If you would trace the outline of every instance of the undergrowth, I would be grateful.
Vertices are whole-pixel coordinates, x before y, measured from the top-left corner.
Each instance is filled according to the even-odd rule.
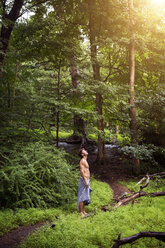
[[[36,208],[22,209],[18,209],[18,208],[14,210],[10,209],[2,210],[0,212],[0,235],[1,235],[8,232],[12,229],[22,225],[34,224],[38,222],[48,220],[53,222],[55,218],[56,220],[56,216],[63,216],[63,218],[69,214],[73,213],[73,215],[77,216],[77,198],[76,198],[73,204],[66,204],[62,206],[57,208],[43,209]],[[93,190],[91,194],[91,204],[87,206],[86,207],[86,211],[93,211],[93,210],[97,211],[101,206],[109,203],[112,199],[112,191],[109,186],[108,184],[92,179],[91,182],[91,187]],[[78,181],[73,182],[75,183],[76,187],[78,187]]]
[[[57,247],[66,248],[82,248],[86,247],[93,248],[99,247],[106,248],[112,247],[114,243],[113,240],[117,238],[119,233],[121,233],[121,238],[129,236],[142,231],[156,231],[160,232],[165,231],[165,218],[164,197],[150,198],[152,197],[144,197],[131,204],[115,209],[111,208],[106,212],[101,212],[101,210],[97,210],[96,214],[90,217],[83,219],[76,213],[73,212],[66,215],[62,214],[58,220],[54,218],[55,227],[51,230],[50,226],[45,226],[39,229],[39,231],[29,236],[21,246],[21,248],[46,248],[50,247],[53,248]],[[164,243],[153,238],[144,238],[136,241],[131,245],[132,248],[155,248],[164,247]],[[157,190],[161,190],[161,184],[158,189],[158,185],[155,186],[153,181],[151,188],[152,192],[156,186]],[[131,244],[123,246],[125,248],[129,248]]]
[[[73,202],[75,201],[77,189],[75,182],[78,178],[78,173],[74,170],[73,166],[67,163],[64,152],[57,149],[48,143],[40,141],[41,142],[30,143],[24,144],[18,143],[11,149],[10,154],[0,153],[3,165],[0,169],[0,182],[1,180],[0,189],[0,207],[9,208],[15,208],[22,207],[20,208],[39,207],[53,207]]]
[[[0,213],[0,236],[1,236],[6,233],[7,233],[13,229],[18,227],[21,226],[28,225],[32,225],[38,222],[42,222],[48,220],[50,221],[56,217],[54,216],[59,216],[62,212],[63,211],[59,208],[42,209],[34,208],[30,208],[28,209],[14,209],[16,210],[9,209],[1,210]]]

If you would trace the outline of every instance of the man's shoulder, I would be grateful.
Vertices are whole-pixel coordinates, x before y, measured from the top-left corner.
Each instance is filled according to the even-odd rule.
[[[85,159],[83,157],[80,161],[80,165],[84,165],[85,163]]]

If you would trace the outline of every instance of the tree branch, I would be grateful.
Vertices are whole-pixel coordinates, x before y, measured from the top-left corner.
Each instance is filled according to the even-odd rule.
[[[113,248],[117,248],[122,245],[129,243],[131,243],[140,238],[149,237],[153,237],[164,242],[165,242],[165,232],[153,232],[147,231],[149,232],[140,232],[129,237],[128,237],[121,239],[120,238],[121,234],[118,235],[118,239],[113,241],[115,241],[115,244],[111,247]]]
[[[144,181],[146,178],[146,183],[144,185],[140,186],[140,191],[132,194],[131,196],[125,197],[120,200],[115,207],[118,207],[124,204],[126,204],[135,199],[143,196],[157,197],[158,196],[165,196],[165,191],[159,192],[153,192],[149,193],[145,192],[142,192],[143,189],[148,186],[150,179],[149,175],[147,175],[141,179],[137,184],[138,185]],[[160,175],[164,175],[165,173],[165,172],[161,172],[163,173],[158,173],[151,175],[152,177],[155,176]]]

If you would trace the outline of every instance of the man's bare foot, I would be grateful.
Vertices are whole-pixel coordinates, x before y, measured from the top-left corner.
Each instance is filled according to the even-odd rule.
[[[85,215],[84,212],[81,212],[80,215],[82,218],[86,216]]]

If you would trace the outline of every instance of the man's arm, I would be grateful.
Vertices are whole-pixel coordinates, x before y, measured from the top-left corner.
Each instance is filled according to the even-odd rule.
[[[89,186],[87,181],[87,177],[86,179],[84,169],[83,161],[80,161],[80,172],[82,177],[83,177],[85,184],[86,188],[87,187]]]

